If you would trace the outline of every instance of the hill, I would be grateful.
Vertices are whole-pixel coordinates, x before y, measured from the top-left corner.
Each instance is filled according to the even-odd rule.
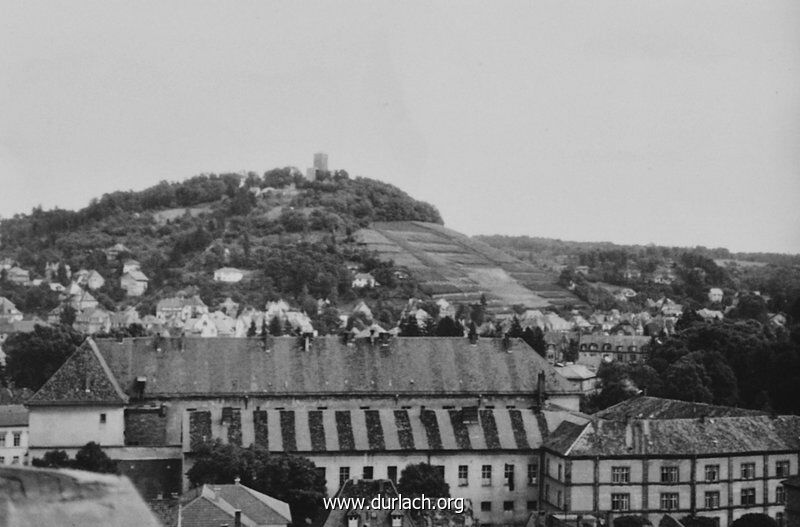
[[[575,305],[580,303],[576,297],[560,286],[556,285],[557,274],[543,271],[528,262],[522,261],[484,243],[437,224],[414,221],[375,222],[369,228],[358,231],[355,235],[356,240],[370,252],[376,252],[380,257],[408,270],[417,281],[424,292],[435,298],[443,298],[453,303],[478,303],[484,294],[489,309],[494,312],[509,311],[512,306],[519,305],[529,308]]]

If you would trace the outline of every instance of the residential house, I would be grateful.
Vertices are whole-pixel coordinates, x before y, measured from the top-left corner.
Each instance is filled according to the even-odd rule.
[[[237,315],[239,307],[238,303],[233,301],[231,297],[227,297],[224,302],[221,303],[219,307],[226,315],[233,317]]]
[[[47,323],[35,315],[19,320],[15,320],[8,322],[0,319],[0,364],[5,364],[5,354],[2,349],[2,346],[9,336],[18,333],[30,333],[34,331],[36,326],[39,325],[46,326]]]
[[[147,289],[149,284],[149,280],[146,275],[139,270],[131,270],[123,274],[120,280],[120,287],[125,290],[127,295],[135,297],[143,295]]]
[[[12,322],[16,320],[22,320],[23,316],[22,312],[18,310],[13,302],[4,297],[0,297],[0,321]]]
[[[100,273],[95,270],[91,270],[86,278],[86,286],[91,290],[95,290],[101,288],[105,284],[105,280]]]
[[[265,316],[268,322],[272,320],[272,319],[277,317],[282,323],[286,317],[286,313],[292,309],[289,304],[282,299],[277,300],[279,301],[272,301],[267,303],[265,307]]]
[[[191,337],[213,338],[219,336],[217,326],[209,313],[201,313],[195,317],[187,318],[183,323],[183,330],[185,335]]]
[[[0,405],[0,466],[7,465],[28,465],[28,458],[29,433],[28,428],[28,411],[23,405],[15,404]]]
[[[351,284],[353,288],[372,288],[379,284],[373,276],[369,273],[356,273],[353,279]]]
[[[54,292],[60,293],[64,293],[66,291],[66,287],[60,283],[58,282],[49,282],[48,285],[49,289]]]
[[[456,319],[456,311],[455,306],[442,297],[436,301],[436,304],[439,308],[439,317],[443,318],[448,317],[454,320]]]
[[[11,258],[7,257],[3,257],[5,258],[0,259],[0,270],[6,270],[6,271],[17,265],[18,265],[16,261]]]
[[[139,261],[132,259],[128,259],[123,262],[122,275],[129,273],[133,271],[141,271],[141,265]]]
[[[72,282],[82,287],[86,287],[88,278],[90,271],[86,269],[81,269],[74,273],[72,278]]]
[[[216,329],[216,336],[223,337],[235,337],[236,319],[228,315],[221,311],[216,311],[209,314],[209,316]]]
[[[6,271],[6,279],[10,282],[16,285],[28,286],[31,280],[30,271],[17,266],[14,266]]]
[[[124,329],[129,327],[134,324],[141,324],[142,321],[137,310],[133,307],[128,307],[124,309],[113,313],[112,312],[110,320],[112,329]]]
[[[343,482],[354,477],[395,479],[408,463],[428,462],[441,467],[454,496],[462,496],[476,503],[489,503],[480,517],[481,522],[523,521],[532,507],[539,475],[537,448],[566,419],[582,424],[587,418],[576,411],[580,394],[543,359],[521,340],[480,339],[473,345],[465,338],[395,338],[359,339],[346,345],[339,337],[269,337],[265,342],[260,339],[88,339],[27,403],[30,410],[31,454],[36,459],[55,447],[73,453],[88,441],[98,441],[146,497],[180,491],[184,473],[192,466],[197,449],[206,441],[220,439],[223,443],[263,445],[273,452],[291,452],[311,459],[325,474],[331,496]],[[553,411],[544,406],[548,402],[561,408]]]
[[[714,303],[718,303],[722,302],[724,295],[722,289],[718,288],[711,288],[708,293],[708,298],[709,302]]]
[[[687,515],[715,518],[720,525],[728,525],[746,513],[757,512],[776,518],[785,511],[786,491],[781,482],[798,471],[798,453],[800,449],[800,416],[772,416],[756,411],[644,397],[638,397],[595,414],[590,422],[582,424],[563,422],[542,448],[543,485],[539,487],[540,501],[546,509],[566,513],[597,515],[606,512],[621,515],[644,515],[654,522],[666,513],[681,517]]]
[[[395,486],[396,482],[389,479],[349,479],[343,483],[334,497],[340,500],[348,500],[352,503],[359,499],[364,499],[364,506],[360,508],[354,507],[350,509],[342,508],[333,508],[325,510],[322,517],[316,522],[319,527],[362,527],[372,525],[390,527],[419,527],[411,515],[410,505],[407,510],[401,507],[400,496]],[[380,507],[371,507],[370,503],[377,498],[388,505]],[[414,514],[420,514],[415,509]],[[388,504],[394,504],[391,508]]]
[[[78,293],[70,298],[70,304],[76,311],[81,312],[93,309],[98,307],[99,303],[92,294],[80,288]]]
[[[596,372],[602,362],[610,362],[614,361],[634,363],[642,363],[647,361],[651,337],[640,335],[614,335],[593,334],[589,335],[581,335],[579,339],[579,356],[578,363],[586,366]]]
[[[157,318],[163,322],[173,318],[185,321],[190,318],[195,318],[210,311],[207,306],[198,295],[188,297],[182,296],[172,297],[160,300],[157,304],[156,311]]]
[[[237,283],[242,280],[244,276],[244,272],[238,269],[231,267],[224,267],[214,271],[213,280],[219,282],[233,283]]]
[[[358,304],[353,308],[352,315],[362,314],[366,319],[371,321],[373,319],[373,315],[371,310],[367,304],[363,300],[358,302]]]
[[[109,332],[111,328],[111,313],[103,308],[98,307],[87,309],[77,314],[72,327],[77,331],[85,334],[90,335],[100,332],[105,333]]]
[[[206,484],[193,491],[185,504],[181,506],[180,516],[181,520],[181,527],[202,527],[227,525],[231,526],[266,527],[288,527],[292,522],[291,512],[287,503],[251,489],[237,481],[233,484]]]
[[[583,394],[588,395],[596,393],[599,389],[599,381],[596,372],[581,364],[567,363],[565,364],[555,364],[555,370],[572,384],[576,390],[580,390]]]

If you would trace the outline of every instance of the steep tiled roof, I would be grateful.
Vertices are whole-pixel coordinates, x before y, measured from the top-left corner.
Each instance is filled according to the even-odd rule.
[[[526,450],[540,447],[545,439],[565,420],[580,423],[589,421],[564,412],[548,411],[537,413],[530,409],[479,409],[473,407],[460,409],[423,409],[309,410],[240,410],[242,421],[251,421],[255,437],[255,443],[274,452],[299,452],[303,453],[334,452],[438,451]],[[197,428],[197,435],[210,439],[227,440],[227,431],[222,424],[221,415],[211,414],[209,410],[196,410],[188,414],[188,434],[184,442],[184,451],[190,451],[199,445],[191,441],[193,427]]]
[[[766,412],[732,407],[722,406],[645,396],[637,396],[595,413],[596,417],[613,420],[623,420],[627,418],[642,419],[664,419],[687,418],[716,417],[729,417],[759,415],[766,415]]]
[[[368,525],[376,527],[389,527],[391,523],[391,516],[396,513],[403,516],[402,527],[416,527],[408,511],[383,509],[375,510],[367,510],[334,508],[327,510],[315,523],[315,527],[347,527],[347,515],[354,514],[359,515],[359,525]],[[391,480],[347,480],[335,496],[342,499],[355,498],[365,498],[365,503],[369,503],[372,498],[379,496],[383,499],[390,499],[399,495]]]
[[[240,484],[230,484],[226,485],[204,485],[200,490],[197,497],[184,506],[181,513],[183,527],[218,527],[225,524],[233,525],[234,511],[239,509],[242,514],[242,524],[247,525],[287,525],[291,523],[291,515],[288,504]]]
[[[546,392],[551,393],[572,393],[571,384],[556,372],[552,366],[521,340],[513,340],[507,351],[500,340],[480,339],[476,345],[470,345],[466,338],[392,338],[385,347],[367,340],[356,340],[352,346],[344,345],[338,337],[323,337],[312,340],[308,351],[304,351],[298,338],[292,337],[270,338],[267,350],[263,349],[259,339],[225,338],[162,340],[156,347],[152,339],[98,340],[97,346],[121,385],[128,390],[139,375],[147,378],[146,396],[177,396],[195,394],[329,395],[336,394],[532,394],[536,392],[538,372],[545,372]]]
[[[600,419],[581,427],[580,433],[570,430],[573,441],[567,441],[557,433],[545,446],[562,454],[577,456],[623,456],[646,455],[657,456],[722,454],[731,453],[777,451],[797,451],[800,447],[800,416],[781,416],[774,418],[767,416],[743,416],[690,419],[651,419],[626,421],[608,421]]]
[[[30,405],[78,405],[82,404],[93,405],[121,405],[127,402],[128,398],[122,390],[105,359],[91,339],[87,339],[27,402]]]

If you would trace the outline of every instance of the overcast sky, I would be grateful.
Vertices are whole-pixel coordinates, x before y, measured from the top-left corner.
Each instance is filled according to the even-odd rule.
[[[180,180],[202,172],[256,170],[293,165],[305,170],[316,150],[329,153],[331,167],[392,183],[439,208],[447,226],[468,234],[501,233],[627,243],[724,246],[734,250],[800,252],[800,1],[647,1],[337,2],[62,1],[0,0],[0,215],[7,217],[35,206],[77,208],[108,191],[144,188],[163,179]]]

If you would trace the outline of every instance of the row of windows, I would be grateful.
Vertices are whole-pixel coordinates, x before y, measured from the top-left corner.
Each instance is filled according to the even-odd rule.
[[[624,466],[614,466],[612,469],[612,483],[630,483],[630,467]],[[679,482],[679,471],[677,466],[661,467],[660,483],[675,483]],[[704,465],[705,482],[715,482],[720,480],[720,465],[716,464]],[[756,467],[755,463],[749,462],[740,464],[740,479],[755,479],[756,475]],[[787,460],[776,461],[775,468],[775,477],[788,477],[790,472],[790,462]]]
[[[515,465],[511,464],[504,464],[503,484],[509,487],[510,490],[514,490],[515,480]],[[459,465],[457,470],[458,480],[458,486],[464,487],[469,485],[469,465]],[[493,469],[492,465],[482,465],[481,470],[481,486],[492,486],[492,475]],[[529,486],[537,485],[538,477],[538,464],[529,464],[527,467],[527,482]],[[351,478],[350,467],[344,466],[339,468],[339,485]],[[374,468],[371,466],[364,466],[362,472],[362,479],[374,479]],[[391,481],[397,482],[397,466],[387,466],[387,476]],[[444,479],[445,477],[445,467],[442,465],[435,465]]]
[[[630,511],[630,493],[611,493],[611,506],[613,511]],[[660,493],[660,510],[675,510],[679,509],[679,493]],[[715,509],[720,507],[720,491],[707,491],[704,496],[704,509]],[[740,505],[745,506],[751,506],[756,504],[756,488],[742,488],[740,495]],[[778,486],[776,492],[775,503],[782,504],[786,503],[786,495],[784,486]]]
[[[11,464],[20,464],[20,456],[13,456],[12,459]],[[4,456],[0,456],[0,465],[4,465],[6,463],[6,459]]]
[[[4,446],[8,444],[8,438],[10,434],[12,437],[12,444],[15,448],[21,446],[21,432],[15,432],[11,433],[7,432],[2,434],[2,441],[0,441],[0,446]]]
[[[502,506],[502,510],[507,513],[513,513],[515,509],[515,501],[504,501]],[[492,512],[492,501],[482,501],[480,504],[480,508],[481,512]],[[538,502],[534,500],[526,501],[526,509],[529,511],[533,511],[538,509]]]
[[[618,351],[616,352],[626,351],[625,346],[617,345],[615,349],[611,344],[606,343],[602,347],[602,351]],[[586,344],[580,344],[580,351],[596,351],[600,349],[597,344],[591,344],[587,346]],[[631,345],[627,347],[627,352],[637,352],[637,346]],[[646,351],[646,346],[643,346],[641,351]]]

